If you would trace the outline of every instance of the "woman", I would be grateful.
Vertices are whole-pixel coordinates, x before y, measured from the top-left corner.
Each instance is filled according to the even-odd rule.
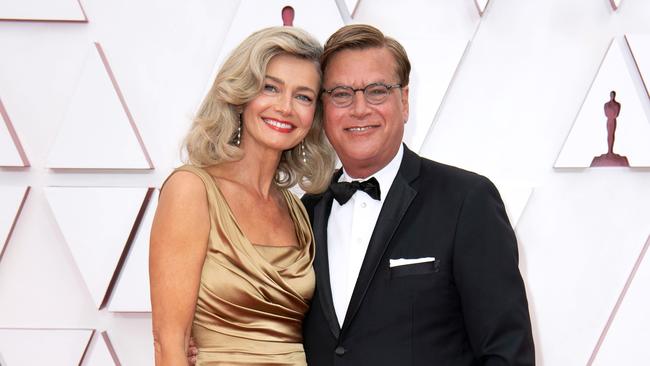
[[[322,112],[318,100],[321,76],[318,61],[322,51],[320,44],[304,31],[290,27],[267,28],[251,35],[238,46],[224,63],[193,124],[185,142],[190,164],[177,169],[163,185],[151,235],[150,256],[150,273],[156,365],[187,365],[186,351],[190,334],[194,339],[199,351],[195,365],[247,364],[306,365],[302,341],[302,321],[314,290],[314,276],[312,266],[314,251],[313,237],[306,213],[300,201],[286,189],[297,182],[306,192],[317,192],[326,189],[333,167],[333,154],[322,130]]]

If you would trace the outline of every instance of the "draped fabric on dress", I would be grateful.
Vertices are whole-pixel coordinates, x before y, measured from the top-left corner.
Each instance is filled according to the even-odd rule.
[[[287,190],[282,190],[293,222],[298,240],[298,247],[290,246],[279,247],[253,244],[244,235],[226,201],[211,175],[202,169],[187,165],[176,169],[194,173],[202,179],[206,187],[211,224],[207,252],[201,275],[200,285],[192,329],[192,334],[198,347],[197,366],[230,365],[306,365],[302,341],[302,322],[314,292],[315,278],[312,266],[314,255],[313,235],[306,212],[300,200]],[[248,214],[256,215],[255,207],[251,207]]]

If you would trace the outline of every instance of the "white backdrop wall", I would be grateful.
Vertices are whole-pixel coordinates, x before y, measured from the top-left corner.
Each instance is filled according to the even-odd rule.
[[[179,162],[179,143],[225,52],[244,35],[265,25],[282,24],[280,11],[286,4],[296,8],[295,23],[324,41],[327,35],[345,23],[371,23],[403,42],[412,59],[411,110],[405,141],[424,156],[485,174],[498,184],[519,239],[521,269],[527,284],[539,365],[633,365],[650,363],[650,291],[650,259],[645,255],[650,233],[650,155],[650,100],[646,87],[650,79],[650,1],[622,0],[614,11],[609,0],[490,0],[481,17],[474,0],[252,1],[248,0],[192,1],[0,0],[0,100],[4,109],[0,126],[0,295],[0,365],[40,365],[45,354],[50,365],[153,365],[153,355],[146,272],[148,229],[157,198],[156,189]],[[579,154],[590,138],[601,139],[601,153],[607,152],[603,106],[611,89],[621,91],[617,152],[628,156],[632,168],[589,168],[585,165],[555,164],[561,154]]]

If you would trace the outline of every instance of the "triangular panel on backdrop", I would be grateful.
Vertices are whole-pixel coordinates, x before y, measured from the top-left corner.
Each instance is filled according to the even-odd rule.
[[[0,351],[3,362],[1,366],[26,365],[79,365],[90,340],[95,330],[90,329],[42,329],[20,328],[0,328]]]
[[[4,123],[0,123],[0,167],[28,167],[30,164],[14,128],[8,113],[0,98],[0,117]]]
[[[73,96],[56,139],[48,157],[47,168],[109,169],[152,169],[153,165],[123,95],[111,70],[105,54],[99,44],[95,43],[90,50],[77,88]]]
[[[406,50],[411,61],[412,67],[409,85],[409,121],[405,124],[404,142],[414,151],[419,151],[427,135],[433,126],[438,111],[444,99],[464,54],[470,43],[465,39],[449,37],[418,37],[409,38],[403,37],[399,40]]]
[[[121,364],[114,349],[106,331],[103,331],[96,336],[93,343],[90,348],[81,365],[84,366],[120,366]]]
[[[607,169],[588,169],[580,174],[555,174],[541,186],[536,187],[517,226],[517,234],[520,239],[520,262],[528,291],[535,299],[530,302],[533,321],[537,328],[536,347],[544,350],[543,357],[545,365],[586,365],[617,302],[648,236],[648,210],[650,206],[650,179],[633,179],[617,170]],[[619,362],[614,365],[627,365],[631,363]],[[558,347],[558,339],[562,339],[562,345]]]
[[[360,1],[361,0],[344,0],[343,2],[348,12],[347,14],[350,18],[354,18],[358,5]]]
[[[292,25],[302,28],[314,36],[323,44],[332,33],[344,25],[335,2],[318,2],[294,0],[268,0],[264,1],[248,0],[241,0],[228,32],[223,42],[222,47],[207,87],[210,87],[222,63],[234,48],[252,33],[266,27],[277,26],[283,26],[289,19]],[[283,12],[286,7],[292,7],[292,12]]]
[[[149,237],[155,212],[157,207],[159,190],[155,190],[152,195],[130,250],[127,257],[123,268],[119,275],[108,305],[108,310],[112,312],[151,312],[148,269]]]
[[[508,181],[495,181],[495,185],[496,185],[504,203],[508,217],[513,228],[516,226],[521,216],[525,209],[533,190],[533,188],[529,186],[518,182]]]
[[[636,34],[632,35],[626,35],[625,38],[631,51],[638,69],[641,75],[648,96],[650,97],[650,35],[644,34]]]
[[[619,7],[622,0],[609,0],[611,6],[613,10],[617,10]]]
[[[37,21],[66,22],[89,22],[79,0],[4,0],[0,2],[0,20]]]
[[[110,286],[114,280],[118,266],[128,250],[129,239],[136,229],[149,193],[149,188],[101,187],[46,187],[45,194],[59,227],[70,250],[73,258],[96,306],[100,308],[104,305]]]
[[[481,16],[483,15],[487,6],[489,2],[489,0],[474,0],[476,7],[478,11]]]
[[[650,238],[649,236],[636,264],[630,273],[628,282],[621,295],[619,306],[612,311],[611,321],[603,333],[603,338],[602,342],[593,354],[593,365],[630,365],[639,364],[639,360],[650,360],[650,350],[646,341],[650,338],[650,298],[647,291],[650,287],[650,258],[648,258],[648,249],[650,245]]]
[[[613,152],[626,157],[631,167],[650,167],[650,124],[644,110],[649,102],[627,44],[615,38],[610,45],[602,63],[558,157],[555,163],[555,168],[581,168],[590,167],[594,158],[609,152],[608,131],[611,127],[605,111],[605,104],[611,102],[611,92],[615,91],[615,99],[620,105],[620,110],[615,120]]]
[[[31,187],[22,187],[0,186],[0,202],[3,202],[0,206],[0,259],[1,261],[6,246],[9,241],[15,225],[22,209],[30,188]]]

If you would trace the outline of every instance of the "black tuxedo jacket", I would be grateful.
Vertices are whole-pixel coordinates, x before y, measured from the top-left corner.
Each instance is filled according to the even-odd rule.
[[[333,199],[330,190],[318,195],[304,195],[303,200],[313,225],[317,248],[314,264],[317,280],[315,294],[303,325],[305,351],[309,366],[334,365],[375,366],[428,365],[534,365],[534,349],[525,290],[518,268],[518,255],[516,239],[505,212],[503,203],[494,185],[485,177],[425,159],[405,148],[399,171],[387,195],[373,233],[351,298],[343,326],[339,327],[332,300],[327,249],[327,224]],[[390,268],[388,259],[434,257],[436,261]]]

